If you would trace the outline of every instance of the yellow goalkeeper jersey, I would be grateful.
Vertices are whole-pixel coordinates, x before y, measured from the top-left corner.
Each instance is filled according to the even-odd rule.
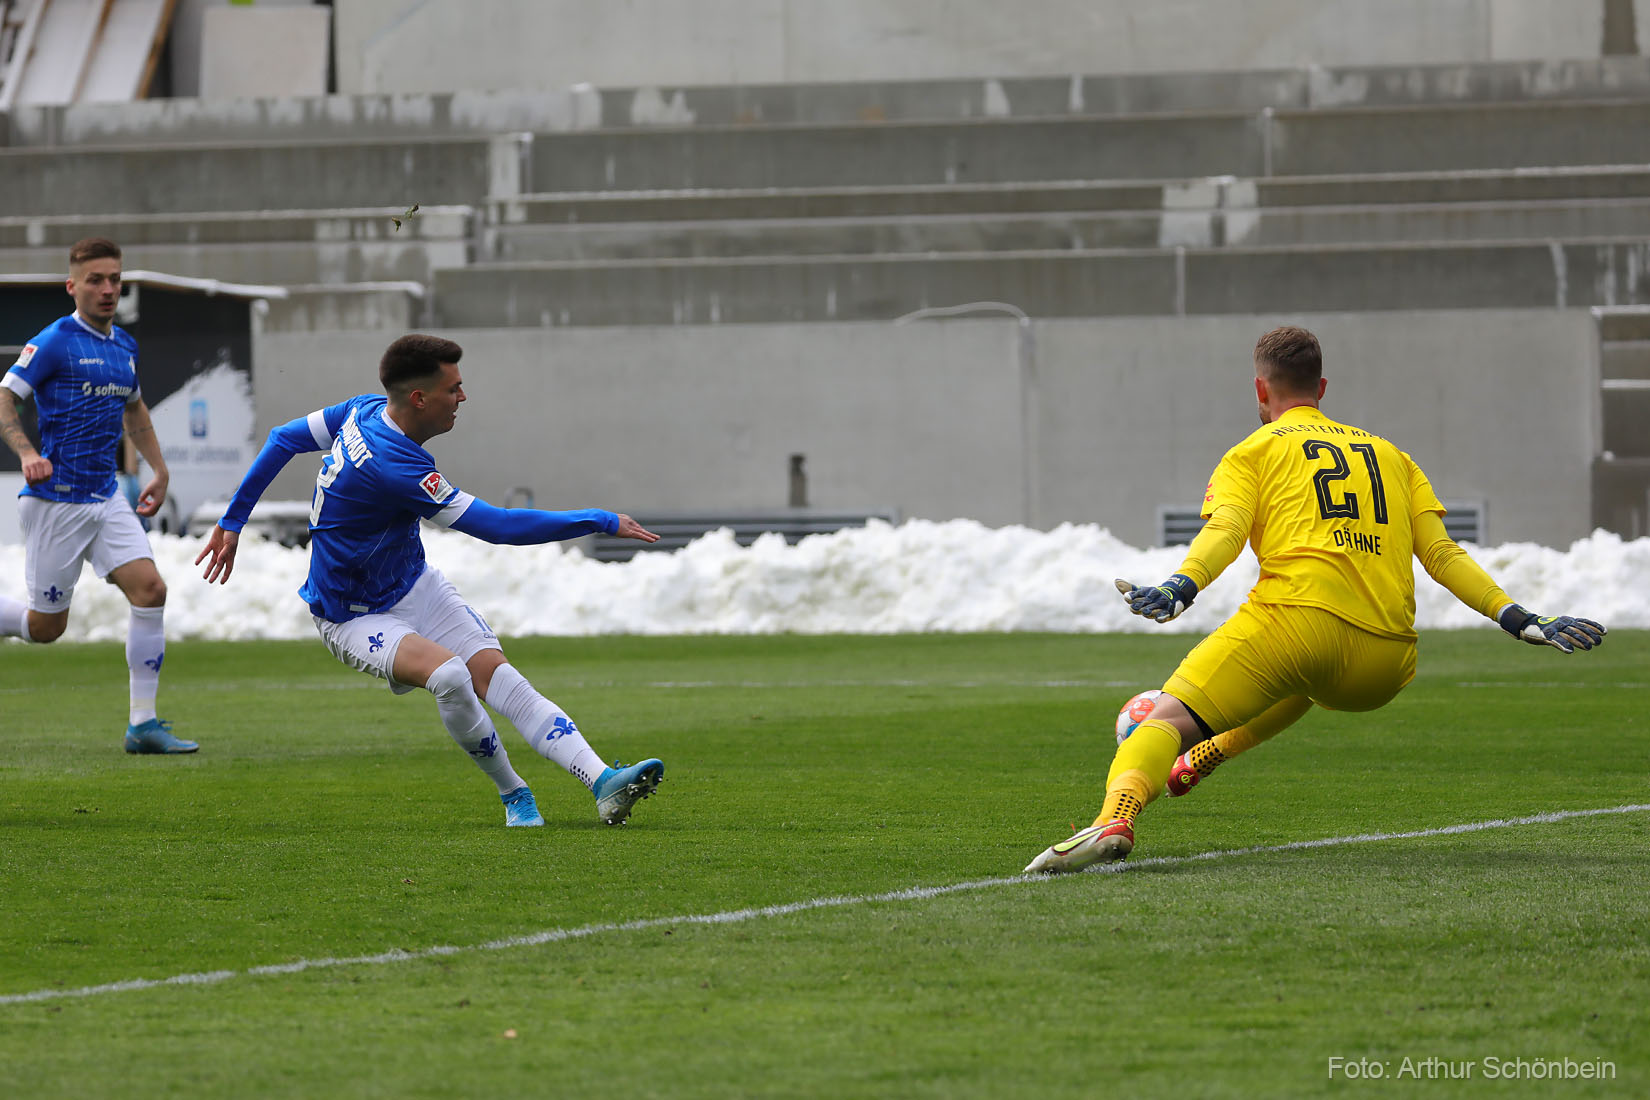
[[[1414,555],[1416,517],[1428,512],[1445,513],[1425,475],[1409,455],[1378,435],[1331,420],[1314,407],[1302,406],[1288,410],[1228,451],[1216,468],[1206,492],[1202,514],[1207,519],[1219,508],[1230,505],[1247,518],[1248,539],[1260,563],[1260,579],[1248,597],[1258,603],[1316,606],[1375,634],[1402,639],[1415,639]]]

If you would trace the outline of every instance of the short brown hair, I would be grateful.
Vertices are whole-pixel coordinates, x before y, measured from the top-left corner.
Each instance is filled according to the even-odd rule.
[[[1322,375],[1322,351],[1316,336],[1306,329],[1295,326],[1282,326],[1265,334],[1258,340],[1254,350],[1254,359],[1257,365],[1264,365],[1267,382],[1291,394],[1315,394]]]
[[[122,259],[122,252],[118,245],[108,239],[99,237],[81,239],[71,246],[69,253],[69,264],[73,266],[95,259],[110,258],[117,260]]]
[[[397,339],[389,346],[381,359],[379,372],[381,383],[387,392],[410,388],[407,384],[424,380],[438,373],[443,363],[457,364],[463,355],[461,346],[450,340],[428,334],[409,334]]]

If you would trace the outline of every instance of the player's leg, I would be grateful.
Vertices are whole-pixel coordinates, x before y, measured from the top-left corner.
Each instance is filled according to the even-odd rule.
[[[628,767],[607,767],[566,712],[535,689],[505,657],[494,632],[438,570],[429,569],[409,597],[417,596],[419,620],[426,634],[465,659],[480,698],[512,723],[535,752],[569,772],[593,792],[599,817],[608,824],[623,824],[635,803],[649,796],[663,777],[663,763],[653,758]]]
[[[146,754],[175,754],[196,752],[199,743],[178,738],[171,733],[171,723],[159,718],[156,710],[159,682],[165,655],[164,609],[168,590],[156,567],[148,541],[138,519],[121,498],[113,498],[101,507],[99,531],[89,547],[89,556],[95,572],[117,586],[130,604],[126,652],[129,675],[129,722],[124,741],[126,752]]]
[[[1282,700],[1243,725],[1200,740],[1176,759],[1167,780],[1167,793],[1171,796],[1183,795],[1221,764],[1267,740],[1299,720],[1312,706],[1311,698],[1301,695]]]
[[[12,636],[41,645],[57,640],[66,630],[73,593],[96,531],[95,506],[54,502],[30,496],[19,497],[18,514],[25,547],[25,601],[0,596],[0,636]]]
[[[435,698],[441,719],[450,736],[494,782],[506,809],[506,826],[538,826],[544,824],[527,783],[514,771],[507,752],[477,693],[469,668],[461,657],[444,647],[413,632],[401,637],[392,665],[394,679],[403,685],[423,685]]]
[[[387,681],[392,690],[399,695],[422,688],[434,695],[440,719],[451,737],[495,784],[506,811],[506,825],[543,825],[526,783],[513,771],[509,757],[475,691],[466,664],[447,648],[419,635],[410,621],[411,593],[388,612],[368,615],[339,624],[317,618],[315,623],[328,650],[345,665]]]
[[[17,637],[26,642],[41,644],[47,644],[60,638],[65,631],[69,620],[68,610],[56,613],[41,613],[28,608],[24,602],[0,595],[0,637]]]
[[[1151,714],[1119,745],[1108,776],[1105,800],[1094,824],[1045,850],[1025,870],[1052,872],[1074,871],[1097,862],[1113,862],[1127,857],[1134,845],[1134,821],[1145,807],[1162,793],[1177,756],[1209,734],[1236,728],[1302,689],[1293,684],[1288,671],[1294,662],[1274,656],[1278,645],[1270,610],[1248,603],[1186,656],[1157,699]]]
[[[631,765],[606,766],[561,707],[540,694],[497,650],[487,650],[472,661],[493,665],[485,695],[487,703],[511,721],[536,752],[562,767],[585,784],[595,798],[598,816],[608,825],[624,824],[636,802],[649,798],[664,776],[664,763],[653,757]]]
[[[539,755],[561,767],[591,790],[606,767],[602,759],[589,745],[572,720],[561,707],[538,692],[508,660],[500,648],[486,648],[469,658],[468,665],[482,700],[515,726],[522,737]]]

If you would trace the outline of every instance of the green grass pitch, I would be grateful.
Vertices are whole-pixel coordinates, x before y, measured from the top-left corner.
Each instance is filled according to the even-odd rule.
[[[1383,711],[1358,716],[1317,712],[1180,799],[1155,802],[1141,819],[1134,869],[1048,881],[1014,880],[1031,856],[1098,811],[1117,707],[1136,690],[1160,685],[1193,637],[983,636],[523,639],[506,644],[515,662],[611,758],[663,757],[667,781],[622,830],[600,827],[584,789],[501,728],[518,769],[534,785],[548,828],[506,831],[492,787],[442,732],[427,694],[399,697],[332,660],[317,642],[171,645],[161,710],[204,748],[194,758],[133,758],[120,751],[126,676],[119,646],[0,647],[0,997],[227,970],[228,979],[0,1004],[0,1096],[775,1096],[1650,1096],[1650,813],[1642,810],[1461,833],[1186,861],[1154,858],[1650,802],[1650,632],[1614,632],[1601,651],[1567,657],[1484,630],[1423,636],[1418,680]],[[1614,1080],[1484,1081],[1485,1059],[1612,1061]],[[444,946],[457,952],[259,975],[249,968]],[[671,919],[836,897],[853,903],[711,924]],[[1398,1075],[1406,1059],[1475,1064],[1471,1082]],[[1383,1063],[1383,1083],[1328,1078],[1330,1057]],[[483,950],[492,941],[576,928],[580,937]],[[968,890],[884,900],[874,895],[959,884]]]

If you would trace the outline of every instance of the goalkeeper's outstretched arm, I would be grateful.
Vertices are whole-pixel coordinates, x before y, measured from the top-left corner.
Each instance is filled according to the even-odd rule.
[[[1129,604],[1131,612],[1161,623],[1170,621],[1191,605],[1197,594],[1234,562],[1247,541],[1251,520],[1242,508],[1223,504],[1211,513],[1207,522],[1191,543],[1179,571],[1159,586],[1140,587],[1120,578],[1113,582]]]
[[[1516,603],[1447,533],[1440,515],[1426,511],[1416,518],[1414,526],[1414,553],[1430,576],[1464,604],[1493,620],[1512,636],[1535,645],[1548,645],[1570,654],[1575,648],[1590,649],[1602,643],[1607,628],[1591,620],[1566,616],[1540,617]]]

